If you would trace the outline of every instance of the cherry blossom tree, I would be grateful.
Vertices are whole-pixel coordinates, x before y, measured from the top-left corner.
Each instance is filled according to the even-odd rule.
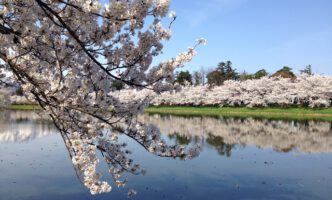
[[[148,105],[149,96],[142,98],[134,98],[129,101],[123,101],[113,95],[115,81],[120,82],[128,88],[143,89],[159,92],[171,89],[173,80],[173,71],[182,66],[193,58],[197,45],[205,43],[205,39],[199,39],[194,47],[190,47],[187,52],[181,53],[176,57],[152,66],[153,58],[161,54],[163,47],[163,41],[169,40],[171,36],[170,28],[176,17],[175,12],[170,12],[169,26],[164,27],[160,21],[169,13],[170,0],[110,0],[106,5],[97,0],[0,0],[0,55],[1,73],[7,76],[10,74],[13,80],[18,82],[27,98],[38,103],[53,121],[65,140],[66,145],[72,147],[70,152],[75,166],[82,172],[84,184],[94,193],[108,192],[111,188],[109,184],[101,181],[95,170],[97,159],[95,155],[97,149],[101,150],[107,163],[127,169],[137,168],[130,161],[122,145],[116,145],[117,138],[114,130],[119,130],[119,123],[121,132],[138,142],[142,147],[159,156],[189,158],[193,157],[197,152],[194,148],[187,153],[181,146],[167,146],[160,136],[160,132],[154,127],[138,123],[134,117]],[[118,168],[114,166],[115,182],[119,183],[120,172]],[[105,142],[108,137],[112,138],[113,143]]]
[[[167,91],[160,94],[152,94],[151,104],[156,106],[163,105],[192,106],[235,106],[258,107],[278,106],[281,107],[293,106],[312,107],[330,107],[332,104],[331,91],[332,93],[332,77],[330,76],[302,74],[294,80],[289,78],[275,77],[264,77],[260,79],[256,79],[243,81],[237,81],[231,80],[225,81],[224,85],[215,87],[203,86],[191,86],[183,87],[179,90]],[[134,95],[135,91],[129,91],[119,94],[119,98],[124,98],[123,95],[130,99],[129,95]]]

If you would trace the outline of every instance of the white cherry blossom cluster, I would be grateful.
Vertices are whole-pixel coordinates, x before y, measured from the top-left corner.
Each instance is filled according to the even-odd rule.
[[[170,0],[154,0],[156,3],[156,7],[154,11],[154,13],[155,15],[163,17],[167,15],[169,8],[170,4]]]
[[[92,144],[90,140],[86,139],[82,139],[82,137],[79,133],[76,132],[69,134],[65,140],[66,145],[72,157],[72,161],[75,169],[78,175],[81,175],[81,180],[88,189],[90,190],[91,194],[95,194],[107,192],[110,192],[112,188],[107,182],[101,181],[100,182],[101,174],[96,172],[96,167],[99,161],[96,155],[96,146]]]
[[[176,12],[175,11],[171,11],[169,14],[169,17],[172,18],[176,18]]]

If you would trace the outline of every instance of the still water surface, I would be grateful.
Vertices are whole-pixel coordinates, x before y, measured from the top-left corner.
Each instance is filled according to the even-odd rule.
[[[187,161],[168,158],[162,158],[152,155],[134,142],[127,138],[123,138],[128,144],[128,148],[134,152],[132,158],[148,172],[144,175],[128,176],[128,183],[126,187],[119,189],[112,183],[113,191],[107,194],[92,196],[77,177],[67,150],[61,137],[49,121],[32,112],[12,111],[0,113],[0,199],[8,200],[71,199],[128,199],[126,194],[129,188],[135,189],[139,193],[132,199],[186,199],[190,200],[201,199],[264,199],[293,200],[297,199],[332,200],[332,124],[328,122],[319,122],[309,121],[305,122],[253,119],[194,117],[187,117],[148,115],[141,116],[140,121],[157,125],[170,143],[193,144],[204,138],[203,147],[200,157]],[[107,171],[107,166],[101,160],[98,170],[103,173],[103,180],[112,180]]]

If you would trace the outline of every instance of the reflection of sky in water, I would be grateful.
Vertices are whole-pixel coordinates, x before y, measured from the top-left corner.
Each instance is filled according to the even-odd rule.
[[[136,189],[138,194],[134,199],[256,199],[322,199],[331,200],[332,192],[330,188],[332,184],[332,158],[330,153],[305,154],[297,151],[291,151],[287,153],[276,152],[270,148],[261,149],[253,145],[236,145],[231,151],[231,157],[219,155],[214,146],[206,144],[200,156],[196,159],[184,162],[167,158],[160,158],[152,155],[132,141],[128,140],[128,148],[133,150],[134,154],[132,156],[136,162],[140,163],[142,168],[147,170],[147,174],[143,176],[129,176],[129,181],[127,187],[123,189],[117,189],[114,185],[111,193],[95,196],[91,196],[87,189],[77,179],[65,146],[60,135],[54,134],[54,130],[51,126],[47,126],[48,133],[34,139],[12,142],[4,141],[0,142],[0,199],[107,199],[126,199],[126,191],[130,188]],[[104,180],[110,179],[105,164],[101,160],[100,169],[104,176]],[[12,127],[20,127],[20,123],[27,123],[27,121],[16,121],[11,118],[6,118],[6,122],[10,122]],[[28,122],[38,130],[45,122],[31,120]],[[173,137],[170,141],[176,141]]]

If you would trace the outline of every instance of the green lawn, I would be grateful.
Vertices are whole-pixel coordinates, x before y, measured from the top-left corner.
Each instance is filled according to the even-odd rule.
[[[41,110],[41,107],[37,105],[10,105],[9,109],[12,110]]]
[[[314,108],[265,108],[229,107],[179,107],[175,106],[155,107],[154,106],[146,109],[145,112],[151,114],[162,114],[184,116],[214,116],[237,117],[252,117],[274,119],[279,119],[302,120],[315,120],[332,121],[332,108],[312,109]],[[37,105],[11,105],[10,108],[12,110],[40,110],[41,108]]]
[[[152,114],[166,114],[186,116],[214,116],[237,117],[258,117],[262,118],[285,119],[307,120],[309,119],[317,120],[332,121],[332,108],[315,109],[309,108],[264,108],[230,107],[178,107],[150,107],[146,109],[146,112]]]

